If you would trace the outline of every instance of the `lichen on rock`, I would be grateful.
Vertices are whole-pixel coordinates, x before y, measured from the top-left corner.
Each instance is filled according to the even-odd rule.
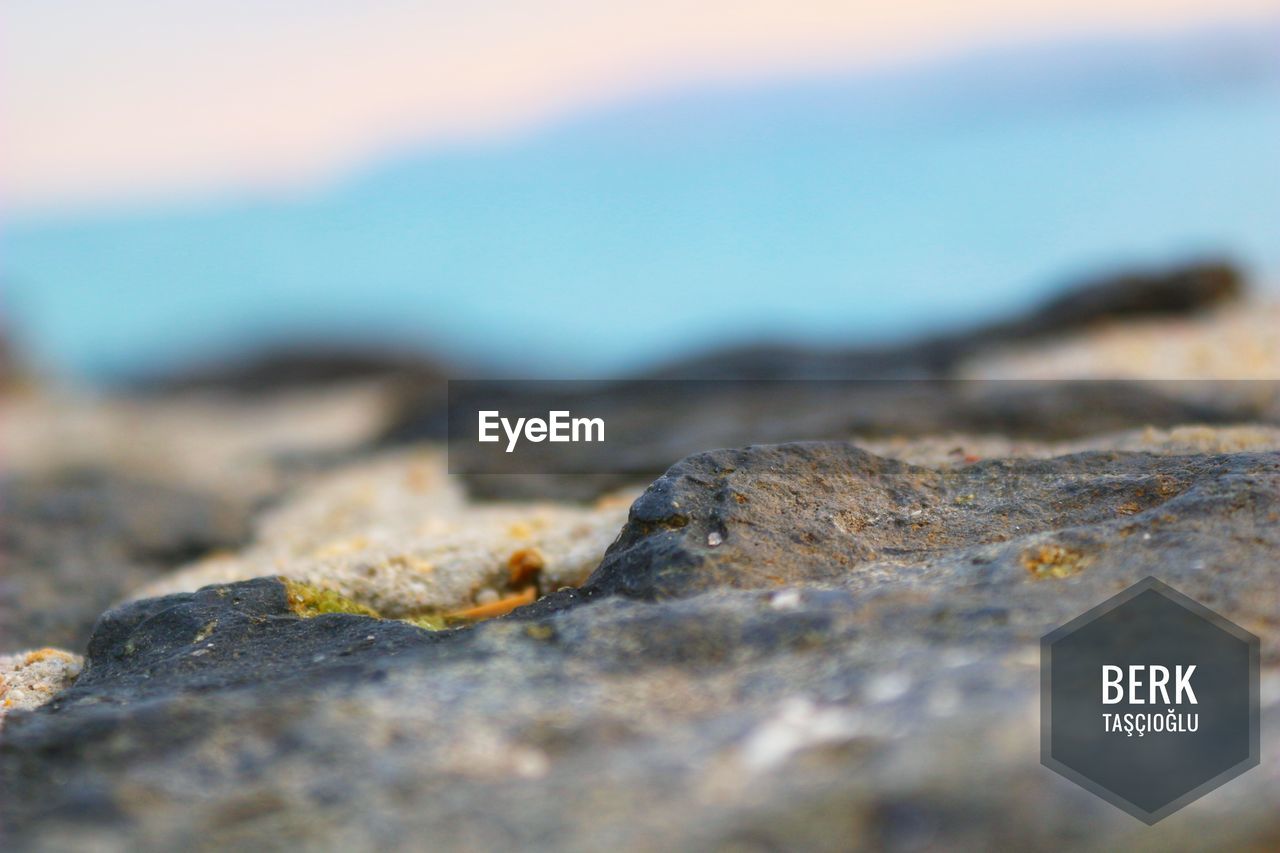
[[[369,617],[375,619],[384,619],[382,615],[372,608],[350,599],[333,590],[302,583],[282,576],[277,579],[284,584],[288,606],[293,613],[301,618],[312,618],[327,614],[343,613]],[[399,617],[398,620],[429,630],[441,630],[447,626],[445,615],[424,613],[410,616]]]
[[[307,618],[329,613],[348,613],[367,616],[374,618],[381,618],[380,614],[371,608],[353,601],[332,590],[317,587],[280,577],[279,580],[285,585],[288,602],[291,610],[300,617]]]
[[[38,707],[72,684],[80,674],[84,662],[81,656],[53,648],[44,648],[0,657],[0,727],[6,715],[14,711],[30,710]]]
[[[263,576],[285,576],[298,583],[332,593],[387,618],[418,619],[483,607],[524,592],[533,576],[548,590],[580,584],[597,564],[624,521],[634,490],[606,496],[586,506],[542,502],[482,503],[469,500],[462,486],[447,475],[443,452],[417,449],[386,454],[343,468],[299,489],[259,522],[254,542],[243,550],[207,556],[135,591],[130,598],[145,598]]]

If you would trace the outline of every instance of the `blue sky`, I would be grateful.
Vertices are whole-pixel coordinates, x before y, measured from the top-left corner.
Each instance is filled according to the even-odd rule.
[[[403,344],[507,373],[566,377],[611,375],[710,347],[767,339],[843,347],[971,323],[1019,309],[1075,277],[1220,253],[1242,262],[1265,284],[1280,281],[1280,43],[1276,22],[1230,26],[1213,7],[1173,3],[1153,20],[1151,2],[1029,6],[993,25],[1003,1],[949,7],[966,25],[939,29],[937,19],[859,19],[845,29],[811,14],[778,39],[762,11],[736,31],[660,29],[634,44],[619,35],[550,62],[554,45],[527,28],[528,8],[503,20],[527,41],[521,54],[472,49],[501,43],[466,11],[447,29],[479,70],[473,79],[433,54],[413,54],[407,88],[382,93],[359,68],[385,22],[430,6],[373,3],[373,19],[334,4],[269,52],[288,61],[274,78],[254,51],[294,21],[287,2],[247,30],[238,16],[170,43],[155,32],[199,20],[204,4],[178,3],[136,34],[138,55],[115,66],[118,47],[95,36],[90,51],[47,79],[35,80],[33,60],[0,52],[0,60],[26,71],[17,80],[28,110],[47,102],[49,114],[5,127],[24,144],[4,149],[7,219],[0,238],[5,319],[39,364],[62,374],[103,379],[290,339]],[[58,34],[56,57],[117,20],[98,11]],[[298,56],[327,44],[332,68],[312,79]],[[421,94],[439,90],[485,109],[457,114]],[[192,48],[171,75],[156,72],[156,50],[174,56]],[[621,26],[608,8],[570,28]],[[547,28],[578,7],[566,0],[536,22]],[[223,49],[207,78],[208,56],[193,48],[210,38]],[[564,77],[520,74],[545,62]],[[89,85],[78,74],[104,63],[102,78]],[[20,0],[7,14],[46,15]]]

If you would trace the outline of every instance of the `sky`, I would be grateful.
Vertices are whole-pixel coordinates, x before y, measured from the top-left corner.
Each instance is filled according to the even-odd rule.
[[[1275,0],[922,0],[892,4],[839,0],[650,0],[643,3],[561,0],[440,2],[436,0],[113,0],[7,0],[0,12],[0,204],[10,213],[253,190],[289,193],[315,186],[404,148],[512,137],[569,115],[655,91],[911,64],[984,48],[1093,34],[1149,34],[1275,18]]]

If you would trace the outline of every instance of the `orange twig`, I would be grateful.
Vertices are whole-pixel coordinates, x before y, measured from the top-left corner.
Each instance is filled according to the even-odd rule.
[[[446,620],[471,621],[489,619],[504,615],[521,606],[533,603],[538,595],[532,586],[520,592],[500,599],[496,601],[466,609],[445,614]]]

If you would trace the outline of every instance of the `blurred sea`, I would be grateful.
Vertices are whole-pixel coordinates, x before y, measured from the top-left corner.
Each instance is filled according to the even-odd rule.
[[[1280,28],[1150,41],[1097,41],[993,52],[893,74],[746,84],[640,98],[499,141],[398,152],[374,168],[299,196],[250,195],[75,211],[9,212],[0,239],[3,305],[11,330],[46,367],[87,378],[111,378],[283,338],[404,343],[513,375],[601,376],[719,344],[765,339],[850,344],[899,337],[1017,310],[1071,279],[1131,264],[1159,264],[1212,253],[1237,258],[1260,279],[1280,282]]]

